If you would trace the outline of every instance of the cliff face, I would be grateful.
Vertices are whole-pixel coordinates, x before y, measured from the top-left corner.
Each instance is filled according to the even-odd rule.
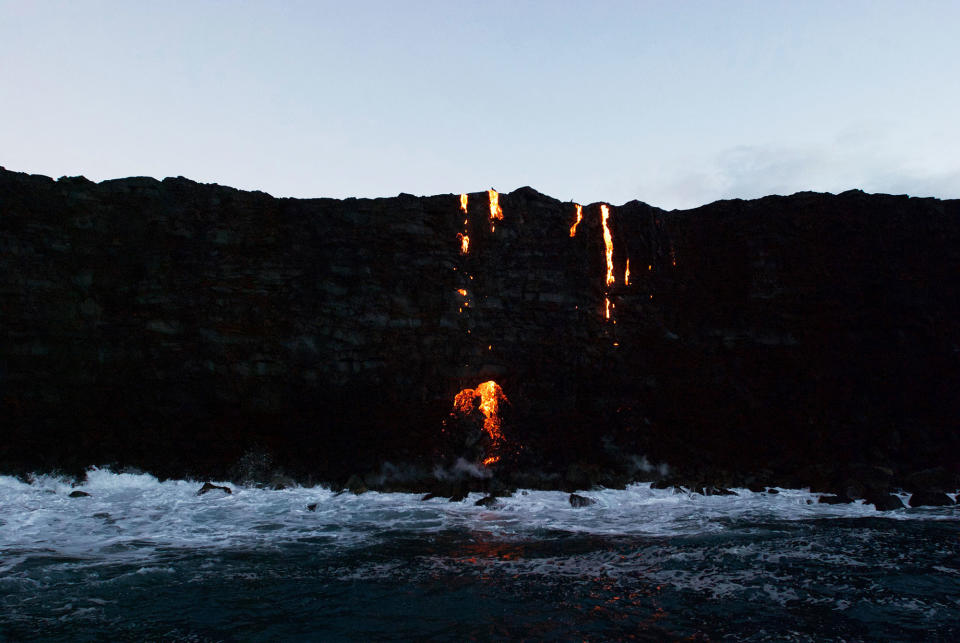
[[[881,466],[901,472],[957,464],[960,406],[960,202],[847,192],[718,202],[691,211],[667,212],[636,202],[609,208],[610,285],[601,204],[585,205],[573,237],[576,208],[526,188],[498,196],[503,220],[492,219],[489,193],[469,193],[464,213],[459,195],[378,199],[283,199],[185,180],[135,178],[93,183],[81,178],[52,179],[0,170],[0,414],[4,425],[0,464],[3,469],[74,468],[101,463],[138,466],[163,475],[224,474],[247,452],[262,451],[293,473],[334,480],[390,462],[424,465],[497,449],[498,467],[506,471],[604,467],[638,454],[682,468],[801,475],[812,466]],[[462,415],[451,415],[456,394],[492,379],[502,387],[502,442],[495,445]]]

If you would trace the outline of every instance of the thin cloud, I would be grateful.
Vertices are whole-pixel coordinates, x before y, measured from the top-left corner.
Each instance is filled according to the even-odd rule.
[[[721,199],[740,198],[756,198],[772,194],[790,194],[801,191],[841,192],[850,189],[943,198],[960,198],[960,162],[946,167],[937,159],[925,159],[919,154],[913,158],[906,158],[896,152],[904,146],[893,144],[892,138],[878,135],[868,127],[856,131],[846,130],[827,144],[800,146],[764,144],[735,146],[721,151],[698,167],[694,164],[661,171],[659,177],[649,179],[638,191],[641,199],[666,208],[689,208]]]

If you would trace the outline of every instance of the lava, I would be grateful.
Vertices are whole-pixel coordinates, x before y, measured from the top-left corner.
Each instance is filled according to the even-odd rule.
[[[605,318],[609,320],[611,316],[611,303],[609,297],[605,297]]]
[[[606,285],[611,285],[616,281],[613,272],[613,245],[612,236],[608,225],[609,213],[609,207],[605,204],[601,206],[602,223],[605,248],[605,255],[607,268],[606,281]]]
[[[502,209],[499,204],[499,194],[493,189],[488,189],[491,226],[491,231],[494,231],[495,227],[495,221],[499,220],[503,220],[503,214]]]
[[[483,462],[484,466],[498,461],[501,457],[496,453],[505,441],[501,430],[500,403],[510,403],[500,387],[495,381],[491,380],[480,384],[476,389],[463,389],[455,396],[453,404],[455,411],[464,416],[468,415],[475,409],[475,399],[480,398],[478,407],[484,416],[483,430],[487,433],[490,440],[487,456]]]
[[[460,250],[461,254],[467,254],[469,251],[469,246],[470,240],[467,234],[467,228],[469,219],[465,218],[463,222],[464,228],[464,233],[458,233],[457,237],[460,243]],[[468,194],[464,193],[460,195],[460,209],[465,215],[467,212],[468,198]]]
[[[629,257],[626,261],[626,265],[624,277],[624,285],[629,285],[630,269],[630,264]]]
[[[570,236],[571,238],[575,237],[576,231],[578,225],[582,220],[582,206],[578,204],[574,204],[576,209],[576,220],[570,229]]]

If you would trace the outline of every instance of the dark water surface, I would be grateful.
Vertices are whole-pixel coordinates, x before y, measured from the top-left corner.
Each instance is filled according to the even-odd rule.
[[[597,506],[574,511],[559,492],[520,493],[493,510],[439,500],[425,503],[403,494],[334,495],[318,488],[287,491],[239,490],[231,496],[195,498],[196,483],[158,483],[147,477],[103,473],[86,487],[92,497],[66,500],[64,483],[46,479],[28,486],[5,478],[0,495],[0,637],[6,640],[453,640],[665,640],[960,640],[960,516],[954,508],[877,513],[867,506],[833,507],[806,504],[814,495],[787,491],[777,496],[744,493],[742,498],[704,498],[635,486],[625,491],[596,491]],[[306,511],[306,499],[320,504],[316,512]]]

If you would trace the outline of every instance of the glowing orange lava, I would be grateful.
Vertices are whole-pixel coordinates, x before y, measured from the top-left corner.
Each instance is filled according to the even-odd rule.
[[[494,231],[495,227],[494,221],[499,220],[503,220],[503,214],[502,209],[499,204],[499,194],[493,189],[488,189],[491,226],[491,231]]]
[[[608,297],[606,297],[605,300],[605,318],[609,320],[611,316],[611,303]]]
[[[570,229],[570,236],[571,238],[575,237],[576,231],[578,225],[582,220],[582,206],[578,204],[574,204],[576,209],[576,213],[577,217],[576,220]]]
[[[467,290],[465,289],[458,289],[457,292],[462,296],[466,297],[467,295]]]
[[[453,405],[456,412],[462,415],[468,415],[473,411],[476,397],[480,398],[478,409],[484,414],[483,430],[487,433],[490,440],[487,457],[482,464],[487,465],[496,462],[501,458],[496,453],[505,441],[501,430],[500,407],[501,402],[510,403],[502,389],[495,381],[491,380],[481,384],[475,389],[463,389],[455,396]]]
[[[461,246],[460,250],[461,254],[467,254],[469,251],[469,236],[465,234],[458,233],[458,238],[460,242]]]
[[[460,207],[462,211],[466,214],[467,213],[468,197],[467,193],[460,194]]]
[[[606,285],[612,285],[615,281],[613,270],[613,245],[612,236],[610,232],[608,224],[609,214],[609,207],[605,204],[601,206],[602,223],[605,248],[605,255],[607,267],[606,281]]]
[[[624,277],[624,285],[629,285],[630,270],[630,266],[629,257],[626,261],[626,267]]]

